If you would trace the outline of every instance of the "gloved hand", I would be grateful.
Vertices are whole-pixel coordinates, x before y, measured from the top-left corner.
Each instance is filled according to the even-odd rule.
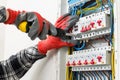
[[[71,47],[75,45],[76,45],[77,41],[73,40],[63,40],[58,37],[52,36],[48,36],[46,40],[43,40],[38,43],[38,49],[40,53],[46,55],[47,51],[52,49],[56,49],[66,46]],[[68,13],[66,14],[65,14],[59,18],[58,19],[55,24],[56,28],[59,28],[65,30],[66,32],[70,31],[68,30],[73,27],[79,19],[79,17],[77,16],[72,16]]]
[[[6,10],[5,7],[1,6],[0,9],[0,22],[5,22],[6,18],[7,18],[6,14]]]
[[[57,31],[55,27],[53,26],[55,25],[53,25],[41,16],[39,13],[35,12],[23,12],[18,15],[16,21],[15,19],[15,24],[19,30],[23,31],[24,32],[28,33],[28,36],[33,40],[38,37],[38,38],[42,39],[40,40],[46,39],[46,35],[48,34],[55,35],[57,34]]]

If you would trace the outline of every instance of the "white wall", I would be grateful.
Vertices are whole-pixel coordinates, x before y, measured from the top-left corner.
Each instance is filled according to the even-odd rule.
[[[33,0],[35,1],[29,0],[7,0],[7,6],[5,6],[14,10],[22,10],[31,11],[35,11],[39,12],[42,16],[53,23],[54,23],[57,17],[58,7],[58,3],[57,1],[59,0]],[[5,34],[4,40],[0,40],[5,42],[2,43],[4,43],[2,47],[4,47],[3,52],[4,50],[5,55],[4,56],[5,59],[9,58],[12,54],[14,54],[20,50],[28,47],[35,44],[39,41],[38,39],[34,41],[32,41],[28,38],[27,34],[23,33],[18,30],[17,29],[15,26],[6,25],[5,27],[5,31],[4,36]],[[48,56],[44,59],[37,61],[33,66],[28,72],[21,80],[56,80],[56,75],[57,77],[56,70],[56,51],[51,51]],[[1,35],[1,31],[0,33]]]
[[[0,24],[0,60],[3,60],[4,56],[4,45],[5,33],[5,25],[4,24]],[[6,0],[0,0],[0,6],[6,6]]]

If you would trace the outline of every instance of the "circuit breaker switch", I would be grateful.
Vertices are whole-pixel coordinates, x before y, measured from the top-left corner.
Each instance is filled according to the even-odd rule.
[[[95,62],[93,58],[90,63],[91,64],[95,64]]]
[[[68,61],[66,65],[66,66],[70,66],[70,62]]]
[[[86,66],[88,63],[88,61],[86,59],[84,63]]]
[[[91,22],[90,24],[93,29],[94,27],[95,22]]]
[[[77,65],[81,65],[82,64],[80,60],[79,60],[77,64]]]
[[[102,56],[98,56],[97,58],[99,63],[100,61],[101,63]]]
[[[76,65],[75,61],[73,61],[72,64],[74,67]]]
[[[85,26],[84,28],[83,26],[80,32],[85,32],[86,30]]]
[[[100,26],[101,26],[102,21],[100,20],[97,21],[99,27]]]
[[[91,30],[90,24],[89,26],[88,24],[87,31]]]

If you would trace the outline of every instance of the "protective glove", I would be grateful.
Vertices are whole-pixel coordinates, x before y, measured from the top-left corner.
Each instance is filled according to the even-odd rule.
[[[75,45],[76,45],[77,41],[73,40],[63,40],[58,37],[52,36],[48,36],[46,40],[43,40],[38,43],[38,51],[42,54],[46,55],[47,51],[53,49],[57,49],[63,47],[67,46],[65,47],[71,47]],[[66,32],[70,31],[68,30],[70,29],[74,26],[79,19],[78,16],[74,15],[76,16],[72,16],[68,13],[66,14],[65,14],[59,18],[58,19],[55,24],[56,28],[59,28],[65,31]]]
[[[55,25],[53,25],[48,21],[42,17],[39,13],[35,12],[23,12],[21,13],[17,16],[17,17],[15,21],[15,25],[16,25],[18,29],[24,32],[28,33],[28,35],[31,39],[32,40],[36,39],[37,37],[41,39],[41,40],[46,39],[46,35],[49,34],[54,35],[54,37],[57,33],[57,31],[55,27],[53,26]]]
[[[0,9],[0,22],[5,22],[6,18],[7,18],[6,14],[6,10],[5,7],[1,6]]]

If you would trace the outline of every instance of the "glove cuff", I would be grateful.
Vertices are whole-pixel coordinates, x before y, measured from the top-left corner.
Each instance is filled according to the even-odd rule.
[[[74,45],[75,44],[65,42],[63,41],[59,38],[51,36],[47,36],[49,37],[45,40],[40,41],[38,44],[38,51],[42,54],[46,55],[47,51],[53,49],[57,49],[62,47],[67,46],[69,47]]]
[[[46,55],[48,48],[47,50],[47,46],[45,40],[41,41],[40,41],[37,46],[38,50],[40,54]]]
[[[17,16],[20,12],[21,11],[16,11],[9,9],[6,10],[9,12],[9,16],[7,20],[8,21],[3,22],[6,24],[13,24],[15,21]]]

